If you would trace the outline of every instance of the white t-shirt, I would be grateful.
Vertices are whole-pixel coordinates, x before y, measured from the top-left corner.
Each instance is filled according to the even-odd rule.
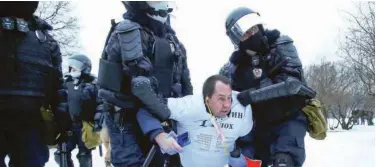
[[[180,98],[168,98],[168,106],[171,111],[170,119],[177,120],[177,127],[178,135],[188,132],[192,143],[182,148],[185,150],[180,154],[181,162],[184,167],[222,167],[227,164],[230,157],[229,152],[233,151],[234,149],[235,142],[239,137],[244,136],[250,132],[253,126],[251,106],[243,107],[238,101],[236,97],[239,92],[232,91],[232,108],[228,117],[216,119],[217,123],[221,126],[222,132],[226,139],[225,145],[227,149],[225,150],[221,142],[215,129],[210,120],[211,116],[206,110],[202,94],[198,95],[191,95]]]

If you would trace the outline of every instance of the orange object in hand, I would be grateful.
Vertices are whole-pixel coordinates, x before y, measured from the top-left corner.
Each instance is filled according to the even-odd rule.
[[[247,162],[247,167],[261,167],[262,161],[260,160],[253,160],[247,157],[245,157]]]

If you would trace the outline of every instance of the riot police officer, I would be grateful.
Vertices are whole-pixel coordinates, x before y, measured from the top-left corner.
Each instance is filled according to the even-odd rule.
[[[99,92],[99,96],[104,99],[106,109],[110,114],[106,122],[110,137],[111,149],[111,161],[114,166],[140,166],[144,162],[146,155],[150,148],[151,144],[149,140],[144,138],[136,120],[136,112],[142,107],[146,108],[162,122],[169,118],[170,112],[161,97],[177,97],[192,94],[192,85],[191,85],[185,49],[176,36],[174,31],[169,24],[169,13],[173,11],[168,2],[160,1],[128,1],[123,3],[127,10],[123,16],[124,20],[119,23],[114,25],[110,33],[100,62],[98,79],[98,83],[101,88]],[[148,83],[139,82],[135,83],[131,81],[137,76],[147,76],[153,83],[151,87]],[[163,161],[157,162],[163,158],[154,158],[152,165],[159,166],[163,166]]]
[[[283,35],[277,30],[269,30],[265,29],[259,13],[243,6],[232,11],[228,16],[225,24],[226,28],[226,32],[236,49],[231,56],[229,62],[221,69],[220,73],[229,77],[232,81],[232,86],[234,90],[241,91],[238,96],[238,100],[245,105],[251,103],[255,122],[254,128],[250,135],[252,144],[249,151],[254,152],[254,155],[246,154],[247,156],[262,160],[263,166],[273,165],[273,167],[282,166],[293,167],[302,166],[305,159],[305,154],[304,139],[307,128],[307,121],[306,117],[301,110],[306,104],[306,100],[313,97],[302,95],[291,94],[287,95],[290,91],[279,90],[283,84],[292,82],[303,87],[306,83],[303,73],[302,65],[292,39],[290,37]],[[250,96],[256,94],[266,97],[267,96],[274,97],[268,99],[262,100],[262,98]]]
[[[60,50],[58,44],[48,32],[52,27],[43,20],[33,15],[38,6],[38,1],[31,1],[27,2],[0,2],[0,66],[2,67],[0,74],[1,79],[0,86],[0,157],[3,159],[0,166],[5,166],[4,161],[5,156],[9,154],[10,160],[10,164],[16,166],[29,166],[42,167],[49,160],[49,153],[47,144],[56,143],[56,140],[47,142],[44,137],[48,135],[47,128],[43,122],[41,111],[41,106],[51,109],[54,113],[57,123],[59,132],[64,132],[70,122],[70,118],[66,110],[65,95],[66,91],[63,86],[61,67],[62,60]]]
[[[67,146],[68,162],[68,166],[74,166],[71,157],[71,151],[77,146],[79,150],[77,156],[76,156],[78,160],[81,167],[92,167],[92,160],[91,149],[87,148],[82,140],[82,135],[83,121],[94,123],[94,117],[97,107],[100,103],[100,99],[97,98],[98,88],[97,90],[96,79],[91,73],[91,69],[92,67],[90,59],[85,55],[78,54],[68,58],[69,73],[66,78],[65,85],[68,91],[68,100],[69,112],[72,119],[72,123],[68,139]],[[55,153],[55,160],[58,164],[62,163],[60,161],[61,153],[59,149]]]

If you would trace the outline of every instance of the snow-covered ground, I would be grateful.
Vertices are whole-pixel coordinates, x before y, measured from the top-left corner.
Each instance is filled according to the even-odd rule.
[[[310,138],[307,133],[306,142],[306,147],[307,157],[305,162],[304,167],[375,167],[375,126],[370,126],[358,125],[349,131],[337,130],[333,131],[329,131],[326,139],[322,141],[315,140]],[[93,151],[93,167],[104,167],[104,162],[103,158],[99,156],[98,149]],[[58,167],[53,159],[53,154],[56,149],[50,149],[50,161],[46,165],[46,167]],[[77,153],[77,149],[73,151],[73,154],[75,166],[79,166],[75,156]]]
[[[312,139],[307,134],[305,142],[306,147],[307,155],[304,167],[375,167],[375,126],[368,126],[360,125],[358,126],[354,126],[352,130],[348,131],[339,130],[329,131],[326,139],[322,141]]]

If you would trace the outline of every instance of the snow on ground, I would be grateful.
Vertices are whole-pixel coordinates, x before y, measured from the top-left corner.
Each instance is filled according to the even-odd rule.
[[[359,125],[354,127],[352,130],[348,131],[341,130],[329,131],[326,139],[322,141],[311,139],[307,133],[306,140],[306,151],[307,157],[305,162],[304,167],[375,167],[375,126],[369,126]],[[93,151],[93,167],[104,167],[104,162],[103,158],[99,156],[98,149]],[[50,149],[50,161],[46,165],[46,167],[58,167],[54,161],[53,156],[55,149]],[[74,160],[75,166],[79,166],[78,162],[75,156],[77,153],[77,148],[73,152],[72,156]],[[102,151],[105,151],[104,147]]]
[[[322,141],[311,139],[307,133],[306,140],[306,159],[304,167],[375,167],[375,126],[368,126],[360,125],[358,126],[354,126],[352,130],[348,131],[338,130],[333,131],[329,131],[325,140]]]

